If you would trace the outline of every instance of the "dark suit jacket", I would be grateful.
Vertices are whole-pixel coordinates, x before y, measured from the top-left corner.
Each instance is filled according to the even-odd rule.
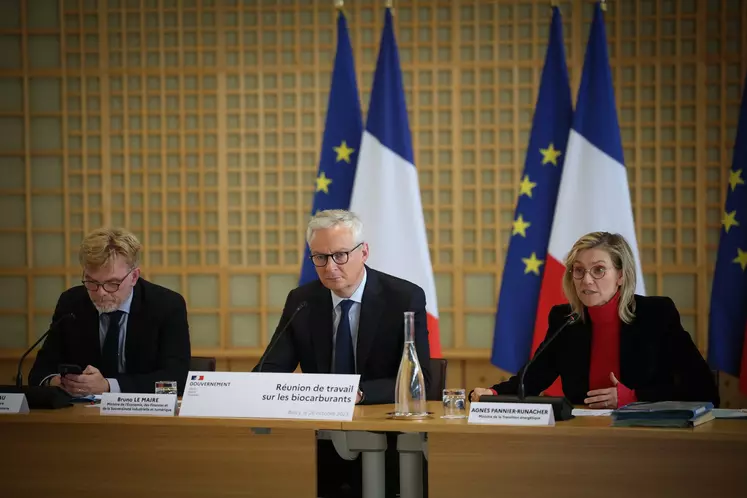
[[[425,295],[420,286],[367,267],[367,280],[362,299],[356,349],[358,374],[360,374],[360,388],[364,394],[364,404],[377,404],[394,403],[395,384],[404,345],[404,311],[415,311],[415,341],[417,354],[424,376],[426,387],[430,384],[429,366],[430,354],[426,324]],[[293,372],[299,364],[303,373],[331,373],[331,364],[333,345],[333,309],[331,292],[317,280],[292,290],[288,296],[275,334],[285,326],[300,303],[307,301],[307,306],[300,311],[265,359],[262,372]]]
[[[116,376],[122,392],[154,393],[156,380],[177,380],[179,395],[183,392],[189,368],[191,350],[186,305],[180,294],[140,278],[136,284],[127,322],[125,347],[126,373]],[[49,334],[37,356],[29,376],[29,383],[36,386],[48,375],[57,372],[59,363],[70,363],[79,365],[83,370],[88,364],[100,369],[102,360],[99,332],[99,315],[82,284],[67,290],[60,296],[53,317],[53,321],[68,313],[75,313],[75,319],[63,320],[58,327]]]
[[[620,375],[617,380],[634,391],[639,401],[711,401],[717,407],[720,403],[718,388],[708,365],[681,324],[679,314],[672,300],[667,297],[647,297],[636,295],[635,319],[629,324],[621,323],[620,336]],[[564,329],[542,354],[537,357],[526,373],[525,386],[526,395],[537,395],[546,389],[560,376],[564,394],[573,404],[583,405],[589,389],[589,373],[591,354],[592,324],[588,312],[585,310],[585,321],[580,320]],[[549,316],[549,326],[545,341],[555,333],[567,319],[572,310],[568,304],[552,307]],[[518,374],[508,380],[492,387],[500,394],[516,394],[518,389]]]

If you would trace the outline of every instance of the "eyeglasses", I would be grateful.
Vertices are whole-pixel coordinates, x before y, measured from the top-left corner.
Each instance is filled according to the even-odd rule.
[[[114,293],[118,291],[121,285],[127,278],[136,267],[132,267],[128,272],[119,282],[113,281],[109,281],[102,283],[96,281],[90,280],[81,280],[87,290],[93,292],[97,292],[100,287],[103,287],[107,293]]]
[[[575,280],[582,280],[585,276],[587,272],[591,275],[593,279],[600,279],[604,277],[606,273],[607,269],[605,266],[597,265],[588,270],[580,267],[574,267],[570,272]]]
[[[334,262],[339,265],[343,265],[347,263],[349,259],[349,255],[359,247],[363,244],[363,241],[348,251],[341,251],[330,254],[314,254],[310,255],[310,258],[316,267],[325,267],[327,264],[330,256]]]

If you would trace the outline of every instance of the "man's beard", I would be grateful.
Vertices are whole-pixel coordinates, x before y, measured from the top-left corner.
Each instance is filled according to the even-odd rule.
[[[102,304],[96,302],[92,302],[99,313],[109,313],[115,311],[119,308],[119,303],[110,301]]]

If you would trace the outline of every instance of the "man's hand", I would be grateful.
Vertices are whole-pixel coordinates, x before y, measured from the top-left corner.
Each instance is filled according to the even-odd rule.
[[[110,388],[109,384],[98,369],[90,365],[88,365],[81,375],[69,374],[61,379],[61,386],[69,393],[74,396],[84,396],[94,394],[100,394],[104,392],[108,392]]]
[[[59,375],[54,375],[56,376],[50,378],[47,382],[48,386],[57,387],[57,386],[61,386],[61,376]]]

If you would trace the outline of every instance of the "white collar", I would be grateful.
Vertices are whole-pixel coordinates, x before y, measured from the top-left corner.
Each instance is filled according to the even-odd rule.
[[[330,290],[331,296],[332,296],[333,310],[337,307],[340,302],[346,299],[352,300],[353,302],[362,303],[363,294],[367,279],[367,272],[364,266],[364,274],[360,284],[353,294],[348,298],[344,298],[337,295],[337,294]]]

